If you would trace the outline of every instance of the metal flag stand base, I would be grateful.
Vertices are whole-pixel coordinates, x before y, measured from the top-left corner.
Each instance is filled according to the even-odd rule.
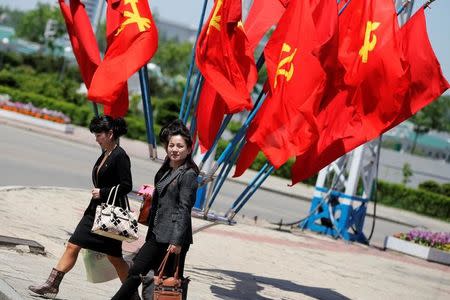
[[[205,216],[205,212],[202,210],[194,207],[191,214],[192,216],[193,217],[210,221],[218,223],[220,223],[228,225],[233,225],[237,223],[237,222],[233,220],[229,220],[228,217],[218,215],[212,212],[208,212]]]
[[[381,138],[372,142],[359,147],[349,154],[345,155],[320,171],[317,180],[314,195],[308,217],[303,220],[299,225],[300,228],[309,230],[323,234],[331,235],[336,238],[340,237],[345,240],[350,241],[355,241],[366,244],[369,242],[363,231],[367,207],[377,174],[379,155],[379,148],[381,144]],[[329,185],[331,177],[333,182]],[[325,187],[328,183],[329,187]],[[360,195],[357,195],[359,190]]]

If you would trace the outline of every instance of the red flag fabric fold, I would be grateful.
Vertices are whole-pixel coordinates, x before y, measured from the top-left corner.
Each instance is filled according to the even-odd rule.
[[[318,135],[315,115],[320,105],[327,79],[325,69],[330,67],[331,60],[325,63],[329,56],[336,60],[337,24],[337,8],[336,1],[331,0],[320,3],[316,0],[307,1],[291,0],[279,22],[266,47],[264,52],[271,91],[251,125],[246,136],[247,142],[243,149],[243,153],[239,158],[234,176],[238,176],[250,166],[257,153],[255,147],[259,148],[275,168],[279,168],[283,164],[291,157],[303,153],[317,141]]]
[[[249,93],[256,82],[257,74],[253,54],[251,50],[241,22],[241,1],[235,0],[216,0],[208,20],[203,29],[199,37],[196,52],[196,62],[199,69],[205,79],[220,95],[224,100],[228,114],[252,108],[252,104]]]
[[[319,124],[327,122],[326,126],[322,127],[319,141],[315,147],[297,157],[292,169],[292,183],[294,184],[313,175],[331,162],[360,145],[377,137],[394,126],[405,120],[443,93],[450,86],[442,75],[439,64],[433,52],[426,33],[425,20],[422,9],[399,31],[396,18],[385,19],[388,25],[385,31],[381,30],[377,31],[377,37],[387,32],[388,39],[383,39],[380,48],[376,46],[367,53],[369,58],[365,63],[356,62],[353,67],[347,69],[346,79],[354,78],[346,82],[356,85],[347,87],[345,94],[340,93],[323,111],[319,116]],[[387,0],[384,4],[376,3],[378,7],[385,7],[391,4],[391,12],[385,10],[384,14],[396,15],[391,1]],[[339,112],[340,120],[326,114],[334,111]],[[354,50],[353,55],[362,60],[361,50],[357,55]],[[378,15],[373,15],[368,19],[376,22]],[[352,2],[347,9],[351,9]]]
[[[151,12],[150,8],[146,0],[109,0],[107,10],[107,35],[108,47],[104,59],[95,73],[89,90],[88,97],[100,103],[110,103],[114,107],[122,108],[120,112],[114,111],[118,115],[126,113],[125,107],[125,103],[118,104],[114,103],[124,95],[123,90],[126,86],[128,78],[137,71],[150,60],[156,51],[158,43],[158,36],[156,27]],[[128,97],[125,99],[118,101],[128,101]]]
[[[243,110],[252,108],[250,93],[256,83],[257,73],[252,51],[241,22],[241,1],[235,0],[216,0],[207,22],[203,28],[198,40],[196,51],[196,63],[205,80],[200,96],[197,117],[198,124],[197,128],[200,144],[203,150],[209,149],[222,121],[224,114],[230,114],[239,112]]]
[[[64,18],[74,54],[79,66],[81,75],[86,86],[89,89],[91,82],[94,73],[101,61],[100,54],[93,30],[83,4],[78,0],[72,0],[70,3],[70,7],[66,4],[64,0],[59,0],[60,9]]]
[[[447,90],[450,86],[448,82],[443,75],[438,61],[428,38],[424,8],[420,8],[415,14],[400,30],[402,41],[402,50],[405,60],[407,61],[410,80],[409,88],[406,96],[406,100],[399,115],[393,125],[397,124],[413,115],[425,106],[429,104]]]
[[[274,25],[278,22],[285,10],[288,3],[288,1],[272,0],[259,0],[253,2],[247,17],[245,21],[244,26],[251,48],[255,49],[266,32]]]

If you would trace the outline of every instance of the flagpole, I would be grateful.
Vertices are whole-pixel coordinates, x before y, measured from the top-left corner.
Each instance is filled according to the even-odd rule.
[[[241,150],[245,143],[243,139],[238,146],[237,149],[230,158],[230,159],[225,162],[218,176],[215,180],[214,185],[212,189],[211,195],[209,195],[205,211],[205,216],[207,215],[218,194],[226,179],[232,167],[236,161]]]
[[[149,158],[153,159],[157,159],[156,142],[154,131],[153,120],[153,113],[152,109],[150,91],[148,73],[147,65],[146,64],[139,69],[139,76],[142,98],[143,108],[146,127],[147,139],[149,150]]]
[[[184,111],[184,107],[186,100],[191,78],[192,75],[195,62],[195,50],[197,46],[198,38],[200,34],[201,30],[203,26],[203,22],[206,10],[207,2],[209,0],[204,0],[203,6],[198,28],[197,31],[196,39],[191,52],[191,60],[187,76],[186,83],[183,94],[182,99],[181,107],[180,109],[179,118],[182,119]]]
[[[97,103],[93,102],[92,101],[93,106],[93,110],[96,117],[100,116],[99,115],[98,107]]]
[[[428,0],[424,5],[424,9],[429,8],[430,8],[431,3],[432,3],[436,0]]]
[[[273,166],[270,166],[266,172],[265,174],[261,173],[259,180],[256,181],[254,185],[253,189],[249,190],[247,195],[244,197],[239,205],[236,209],[231,211],[231,215],[228,216],[228,221],[231,222],[234,217],[243,207],[253,195],[259,188],[262,184],[273,172],[275,170]]]

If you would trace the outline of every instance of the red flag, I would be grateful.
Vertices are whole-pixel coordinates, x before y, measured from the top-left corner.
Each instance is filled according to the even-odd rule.
[[[381,48],[387,42],[391,41],[393,37],[398,31],[398,26],[397,17],[393,2],[389,0],[374,1],[374,0],[366,1],[351,1],[343,12],[339,18],[339,59],[346,69],[345,80],[347,84],[355,86],[364,79],[364,78],[371,69],[367,64],[375,50]]]
[[[337,8],[336,1],[332,0],[324,1],[325,5],[319,3],[315,0],[309,1],[291,0],[276,29],[266,47],[264,52],[271,91],[250,127],[247,136],[247,141],[237,163],[235,176],[239,176],[242,172],[250,166],[257,153],[256,148],[260,149],[275,168],[279,167],[291,157],[305,152],[318,138],[315,115],[320,105],[327,77],[324,70],[326,64],[319,59],[333,56],[336,61],[336,49]]]
[[[207,81],[205,81],[202,87],[196,114],[197,118],[197,131],[201,152],[204,153],[212,147],[216,136],[220,128],[224,114],[226,114],[225,108],[226,107],[221,97]]]
[[[252,103],[249,95],[251,90],[256,82],[257,74],[253,55],[241,23],[241,1],[235,0],[216,0],[207,23],[205,25],[199,37],[196,52],[196,62],[199,69],[205,79],[220,95],[223,99],[226,106],[227,113],[235,113],[252,107]]]
[[[118,104],[114,103],[124,93],[123,90],[127,83],[127,79],[150,60],[156,51],[158,43],[158,38],[157,31],[147,0],[108,0],[107,17],[107,35],[108,47],[103,61],[99,66],[94,75],[88,95],[89,98],[102,103],[110,103],[114,106],[125,107],[124,103]],[[120,114],[124,113],[124,111],[114,113]]]
[[[296,162],[292,168],[292,180],[293,184],[309,177],[336,159],[360,145],[375,138],[392,127],[403,121],[444,92],[449,86],[442,74],[427,37],[423,12],[422,10],[401,29],[400,35],[396,32],[397,28],[396,18],[392,18],[386,31],[378,31],[377,37],[387,31],[391,39],[384,39],[382,47],[374,47],[369,55],[367,63],[359,65],[360,77],[350,74],[358,85],[354,90],[349,87],[347,96],[342,93],[325,108],[318,118],[318,123],[329,122],[321,131],[320,139],[316,147],[297,157]],[[377,7],[391,5],[392,14],[395,15],[393,4],[388,0],[384,4],[377,3]],[[403,45],[403,62],[400,52],[400,45]],[[371,19],[376,21],[377,17],[372,15]],[[334,119],[335,115],[342,119]],[[339,114],[332,113],[339,110]]]
[[[74,0],[70,1],[70,8],[63,0],[59,0],[60,9],[64,18],[74,54],[79,66],[81,75],[87,88],[90,86],[93,75],[101,60],[100,54],[93,30],[83,4],[78,0]]]
[[[288,0],[259,0],[253,2],[245,22],[244,26],[251,48],[254,49],[256,48],[259,42],[266,32],[274,25],[278,22],[284,12],[286,7],[288,4]]]
[[[220,127],[224,114],[232,114],[252,107],[250,93],[256,81],[257,75],[255,63],[251,49],[241,23],[241,1],[233,0],[217,0],[212,9],[210,16],[199,37],[196,53],[196,63],[205,80],[200,96],[197,114],[198,124],[197,128],[200,144],[203,150],[209,149],[212,145],[215,137]]]
[[[411,80],[402,110],[397,119],[392,125],[394,126],[416,113],[425,106],[429,104],[447,90],[450,86],[442,73],[440,66],[429,41],[426,28],[426,22],[423,7],[416,12],[416,13],[400,30],[402,41],[402,48],[405,59],[409,67],[410,80]]]

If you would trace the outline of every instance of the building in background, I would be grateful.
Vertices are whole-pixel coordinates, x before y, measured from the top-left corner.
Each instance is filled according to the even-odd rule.
[[[85,8],[91,22],[94,32],[97,32],[98,26],[99,26],[104,14],[106,1],[102,0],[82,0],[82,2],[85,6]]]
[[[445,132],[438,132],[431,130],[430,132],[418,136],[416,142],[414,153],[436,160],[438,160],[450,163],[450,134]],[[416,133],[414,131],[414,125],[411,121],[406,121],[386,132],[383,136],[383,143],[390,148],[403,153],[410,153],[414,145],[414,141],[416,137]]]

